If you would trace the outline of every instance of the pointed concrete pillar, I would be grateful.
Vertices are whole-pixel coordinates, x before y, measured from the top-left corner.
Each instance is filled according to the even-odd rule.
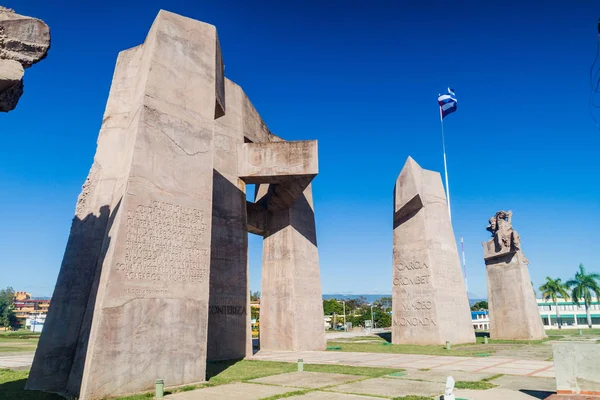
[[[456,243],[451,224],[440,174],[436,172],[423,169],[409,156],[397,180],[394,192],[393,289],[393,300],[392,343],[399,344],[440,345],[448,341],[454,344],[476,342],[472,325],[468,300],[460,265]]]

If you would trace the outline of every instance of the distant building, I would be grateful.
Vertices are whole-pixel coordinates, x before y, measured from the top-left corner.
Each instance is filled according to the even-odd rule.
[[[489,321],[490,323],[488,310],[481,310],[479,311],[471,311],[471,315],[473,327],[476,330],[489,330]]]
[[[35,332],[41,332],[47,314],[51,299],[47,297],[32,297],[31,293],[23,292],[16,292],[14,300],[15,312],[18,324],[22,327],[29,329]]]
[[[562,323],[562,327],[570,328],[574,328],[583,326],[587,326],[586,312],[583,302],[579,306],[570,300],[559,299],[558,306]],[[544,326],[548,329],[554,328],[558,328],[558,324],[556,316],[556,305],[551,301],[541,299],[537,299],[537,303]],[[596,298],[592,298],[592,302],[590,308],[590,312],[593,325],[600,325],[600,301]]]

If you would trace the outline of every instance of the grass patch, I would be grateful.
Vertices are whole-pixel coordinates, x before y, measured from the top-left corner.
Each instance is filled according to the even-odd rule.
[[[39,332],[32,332],[28,330],[24,329],[20,329],[22,330],[12,331],[0,331],[0,340],[7,339],[18,339],[35,338],[39,338],[41,333]]]
[[[394,400],[430,400],[433,398],[429,397],[426,397],[414,395],[407,395],[409,396],[395,397],[391,399]]]
[[[64,400],[63,398],[57,395],[34,391],[25,391],[24,388],[28,375],[28,371],[16,371],[5,369],[0,369],[0,398],[14,400]]]
[[[363,352],[382,353],[405,354],[441,355],[463,356],[468,357],[474,356],[477,353],[481,353],[481,350],[463,349],[462,350],[460,345],[453,346],[450,350],[446,350],[443,345],[437,346],[427,346],[400,344],[383,345],[377,340],[373,340],[373,342],[366,342],[356,343],[351,341],[343,342],[329,341],[328,344],[330,347],[337,346],[341,347],[341,351],[348,352]]]
[[[474,382],[472,381],[459,381],[455,382],[455,388],[460,389],[486,390],[499,386],[489,382],[495,379],[499,378],[503,376],[503,374],[497,374]]]
[[[483,380],[479,380],[481,381],[456,381],[455,384],[455,389],[460,389],[485,390],[493,388],[497,386],[497,385],[488,382]]]
[[[488,382],[489,382],[496,379],[501,377],[505,375],[503,374],[495,374],[497,375],[493,375],[487,378],[481,379],[481,381]]]
[[[583,335],[593,335],[600,336],[600,329],[596,328],[591,329],[586,327],[585,328],[571,329],[554,329],[546,330],[546,334],[549,336],[553,335],[556,336],[578,336],[578,329],[582,330]]]
[[[557,337],[548,336],[547,338],[539,340],[498,340],[488,339],[488,344],[506,344],[527,345],[535,345],[542,344],[547,341],[551,340],[555,340]],[[476,337],[476,343],[481,344],[485,343],[484,341],[484,337]]]

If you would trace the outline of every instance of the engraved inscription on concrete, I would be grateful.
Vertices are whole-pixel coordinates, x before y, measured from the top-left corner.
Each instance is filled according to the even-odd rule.
[[[392,290],[393,295],[392,342],[396,344],[412,344],[431,345],[442,344],[448,341],[455,343],[465,343],[474,342],[475,338],[471,322],[468,302],[462,276],[458,255],[439,174],[431,171],[424,170],[409,157],[396,182],[394,208],[394,234]]]
[[[131,280],[143,280],[168,282],[196,283],[206,281],[208,274],[208,267],[200,262],[207,254],[209,250],[200,248],[207,229],[202,210],[155,201],[149,206],[140,205],[134,210],[127,213],[126,242],[125,261],[116,265],[116,269],[124,274],[125,278]]]
[[[247,231],[264,236],[261,312],[261,348],[293,351],[322,350],[325,346],[322,298],[311,182],[318,172],[317,141],[286,141],[272,134],[242,89],[223,75],[223,64],[216,27],[161,10],[143,44],[119,53],[92,168],[79,196],[73,225],[52,302],[26,387],[86,400],[94,400],[152,390],[157,378],[162,378],[168,387],[204,381],[207,361],[237,359],[252,353],[247,254]],[[256,202],[247,202],[245,190],[248,183],[258,184]]]

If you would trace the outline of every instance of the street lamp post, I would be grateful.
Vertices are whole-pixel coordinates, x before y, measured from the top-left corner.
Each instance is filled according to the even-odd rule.
[[[371,304],[371,317],[372,325],[375,329],[375,324],[373,314],[373,304]]]
[[[346,301],[342,300],[343,308],[344,327],[344,331],[348,332],[347,331],[346,317],[345,306],[345,302]],[[340,302],[340,300],[335,300],[338,302]]]
[[[346,314],[345,311],[345,301],[342,301],[343,305],[344,322],[344,331],[347,332]]]

